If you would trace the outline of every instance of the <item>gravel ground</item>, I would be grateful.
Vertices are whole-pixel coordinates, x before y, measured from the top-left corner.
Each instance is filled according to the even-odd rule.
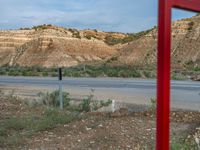
[[[24,139],[20,144],[11,148],[18,149],[37,149],[52,150],[56,149],[79,150],[103,150],[108,149],[115,150],[119,149],[136,150],[145,149],[143,150],[155,149],[155,136],[156,132],[155,115],[154,113],[150,111],[130,113],[125,109],[122,109],[114,113],[102,113],[98,112],[82,113],[81,115],[81,119],[72,122],[68,124],[60,125],[52,129],[47,131],[39,132],[31,137]],[[196,112],[180,111],[181,110],[171,112],[171,143],[177,142],[181,142],[197,146],[198,142],[200,138],[200,113]],[[21,116],[27,113],[31,112],[40,114],[43,110],[40,108],[29,108],[21,102],[17,101],[9,101],[1,100],[0,107],[0,122],[4,119],[12,115]],[[0,149],[9,149],[12,147],[2,147],[0,144]]]

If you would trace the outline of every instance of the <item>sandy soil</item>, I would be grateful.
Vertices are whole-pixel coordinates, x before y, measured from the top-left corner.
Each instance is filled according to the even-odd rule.
[[[7,146],[1,146],[0,144],[0,149],[12,149],[10,148],[19,149],[59,149],[86,150],[90,149],[92,150],[103,149],[101,150],[110,149],[128,149],[132,150],[147,149],[155,149],[155,136],[156,132],[155,115],[152,111],[139,112],[135,112],[129,113],[126,109],[122,109],[113,113],[101,113],[97,112],[83,113],[81,119],[72,122],[68,124],[60,125],[50,130],[39,132],[30,137],[25,138],[18,144],[11,147]],[[189,144],[195,144],[195,137],[200,137],[199,131],[200,123],[200,113],[198,112],[173,111],[171,114],[171,143],[176,142],[183,142]],[[18,101],[13,101],[1,99],[0,108],[0,123],[5,119],[10,117],[14,115],[19,117],[25,114],[30,113],[35,113],[39,114],[43,112],[42,108],[38,107],[34,108],[30,108],[26,106],[23,102]]]

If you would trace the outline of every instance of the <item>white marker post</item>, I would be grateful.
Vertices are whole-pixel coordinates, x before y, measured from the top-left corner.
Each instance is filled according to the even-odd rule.
[[[59,96],[60,108],[62,111],[63,107],[63,99],[62,86],[62,68],[58,68],[58,73],[59,87]]]
[[[115,100],[112,100],[112,112],[115,112]]]

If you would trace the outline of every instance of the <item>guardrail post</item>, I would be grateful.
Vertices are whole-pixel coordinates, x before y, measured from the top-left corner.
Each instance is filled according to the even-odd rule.
[[[58,72],[59,84],[59,96],[60,108],[62,111],[63,107],[63,99],[62,86],[62,68],[58,68]]]

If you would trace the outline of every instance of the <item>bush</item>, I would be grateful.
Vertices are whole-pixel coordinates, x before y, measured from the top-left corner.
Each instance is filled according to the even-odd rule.
[[[91,89],[91,93],[86,99],[82,99],[84,100],[80,103],[82,104],[79,104],[79,111],[84,112],[90,112],[91,110],[91,103],[94,97],[94,89]]]
[[[179,73],[174,73],[174,71],[171,75],[171,79],[174,80],[185,80],[186,78],[187,77]]]
[[[79,116],[73,114],[69,114],[63,113],[56,109],[47,109],[44,113],[43,117],[36,122],[35,125],[34,129],[36,132],[40,131],[44,131],[49,130],[56,127],[56,126],[69,123],[75,119],[79,118],[77,117]]]
[[[193,150],[197,149],[195,150],[199,149],[198,148],[196,145],[187,143],[185,142],[175,142],[173,140],[170,146],[170,149],[173,150],[190,150],[188,149]]]
[[[194,23],[193,21],[192,21],[188,23],[188,29],[189,31],[193,29]]]
[[[44,72],[43,71],[42,76],[48,76],[48,72]]]
[[[6,128],[10,130],[13,129],[11,130],[16,130],[17,131],[22,130],[26,128],[28,122],[24,119],[21,119],[16,117],[12,117],[8,119],[5,123]]]
[[[85,98],[87,99],[83,99],[82,103],[79,105],[80,111],[83,112],[87,112],[91,111],[90,105],[91,101],[91,99],[89,98]]]
[[[122,39],[112,37],[111,35],[107,36],[106,35],[105,42],[106,43],[109,45],[115,45],[121,43],[121,41]]]
[[[151,78],[152,76],[151,77],[151,72],[149,71],[143,71],[144,76],[147,78]]]
[[[0,71],[0,75],[6,75],[6,73],[7,75],[6,70],[1,69]]]
[[[7,135],[7,131],[4,127],[0,127],[0,138],[2,136],[6,136]]]
[[[78,30],[74,29],[67,29],[72,33],[72,37],[81,39],[80,32]]]
[[[151,104],[150,105],[149,110],[155,112],[156,110],[157,104],[157,100],[155,98],[151,98],[150,101]]]
[[[18,76],[20,73],[16,71],[12,71],[7,74],[10,76]]]
[[[96,100],[94,100],[94,89],[91,89],[91,93],[87,98],[83,99],[83,100],[79,105],[77,109],[78,111],[83,112],[88,112],[95,111],[103,107],[110,105],[112,102],[110,99],[106,101],[100,100],[102,101]]]
[[[39,94],[38,92],[39,100],[43,105],[51,107],[58,107],[60,105],[59,100],[59,91],[58,90],[51,93],[48,92],[46,93],[41,92]],[[66,107],[69,106],[70,99],[69,97],[69,93],[65,92],[63,92],[63,103],[64,105],[62,106]]]
[[[43,114],[38,115],[30,114],[26,114],[25,116],[17,117],[11,117],[1,121],[0,124],[0,147],[3,146],[14,146],[18,145],[22,141],[24,137],[30,137],[34,135],[35,133],[50,130],[60,125],[66,124],[71,122],[80,118],[79,113],[72,113],[60,111],[57,109],[46,109]]]

